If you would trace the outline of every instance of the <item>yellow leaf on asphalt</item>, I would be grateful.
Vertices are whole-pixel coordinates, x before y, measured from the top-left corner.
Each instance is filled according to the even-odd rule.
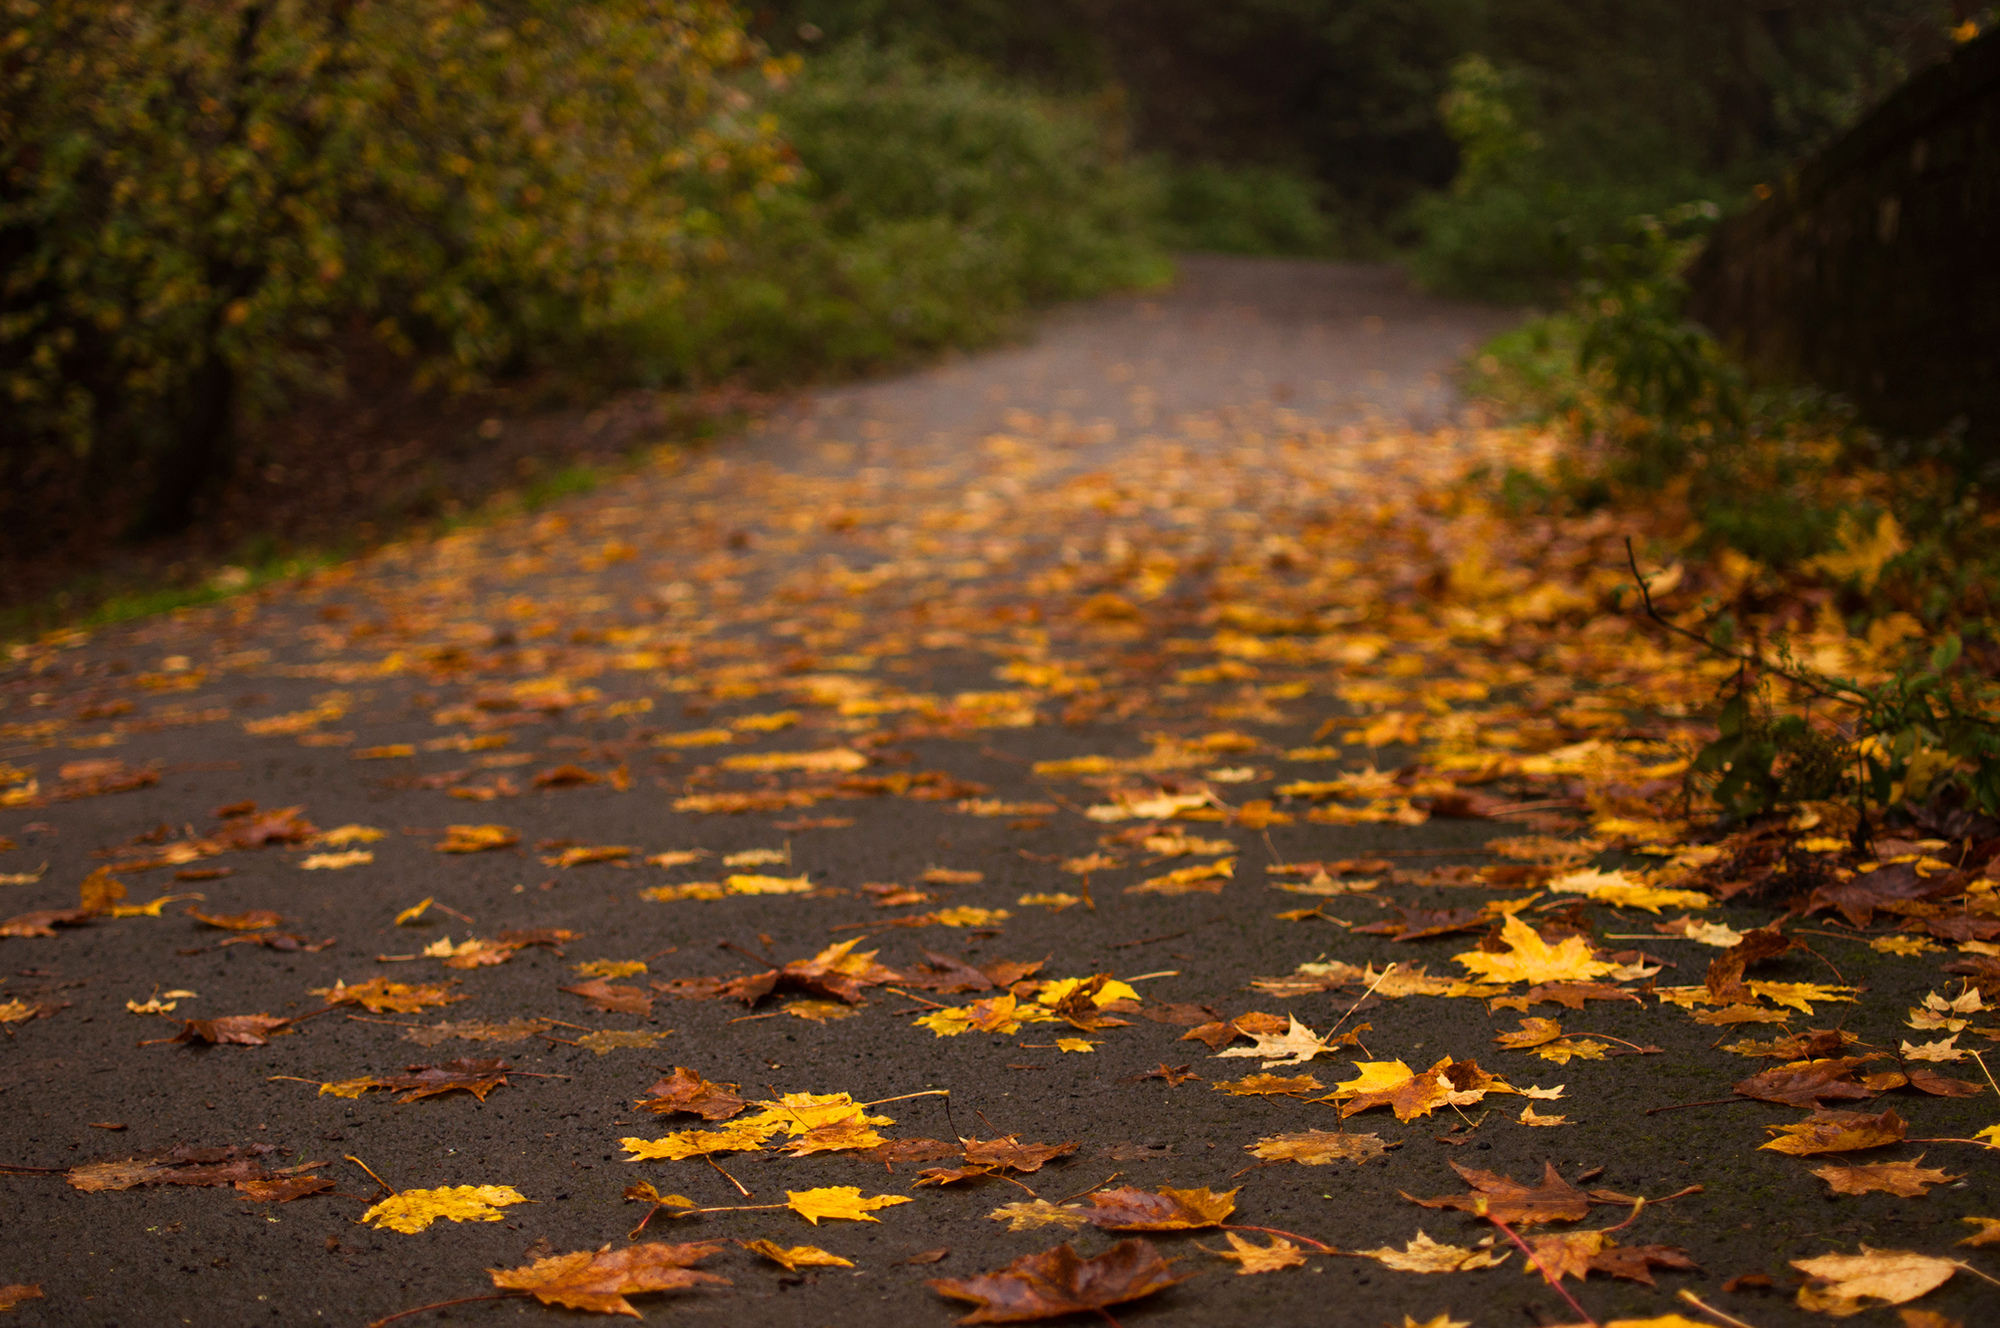
[[[1276,1271],[1305,1265],[1306,1260],[1301,1248],[1292,1241],[1273,1235],[1268,1246],[1260,1246],[1234,1232],[1224,1232],[1231,1249],[1215,1250],[1196,1242],[1197,1247],[1238,1264],[1237,1274],[1246,1276]]]
[[[1907,1251],[1874,1250],[1864,1244],[1858,1254],[1825,1256],[1789,1262],[1812,1280],[1796,1294],[1800,1307],[1842,1318],[1879,1305],[1900,1305],[1928,1293],[1950,1279],[1959,1266],[1954,1260]]]
[[[1550,882],[1548,888],[1555,893],[1581,894],[1596,902],[1618,907],[1637,907],[1659,914],[1663,907],[1708,908],[1715,902],[1709,895],[1695,891],[1652,887],[1633,879],[1626,872],[1585,869],[1566,874]]]
[[[1531,1105],[1525,1105],[1517,1118],[1521,1124],[1533,1127],[1554,1127],[1568,1124],[1566,1115],[1545,1115],[1536,1112]]]
[[[424,1230],[441,1218],[456,1221],[500,1221],[504,1216],[500,1208],[528,1201],[511,1186],[460,1186],[405,1190],[375,1204],[361,1215],[360,1220],[378,1228],[413,1234]]]
[[[1081,1207],[1061,1206],[1040,1199],[1027,1202],[1016,1202],[1003,1205],[988,1214],[990,1219],[1008,1222],[1010,1232],[1036,1230],[1049,1226],[1072,1228],[1084,1226],[1089,1221]]]
[[[1510,1257],[1511,1251],[1496,1254],[1489,1248],[1466,1248],[1436,1242],[1420,1229],[1401,1251],[1391,1247],[1353,1251],[1357,1255],[1373,1259],[1397,1271],[1424,1273],[1445,1273],[1467,1271],[1498,1266]]]
[[[742,1247],[780,1264],[789,1270],[795,1271],[803,1267],[854,1267],[853,1261],[809,1245],[785,1247],[765,1239],[739,1242]]]
[[[1592,958],[1588,941],[1577,934],[1552,947],[1515,915],[1505,917],[1500,940],[1508,947],[1506,953],[1492,954],[1481,951],[1468,951],[1453,956],[1454,960],[1476,976],[1499,982],[1522,982],[1537,984],[1559,981],[1586,981],[1615,972],[1617,965]]]
[[[883,1195],[864,1197],[858,1187],[837,1186],[787,1193],[787,1205],[815,1225],[823,1218],[877,1222],[870,1211],[911,1202],[909,1196]]]
[[[374,854],[366,850],[352,850],[343,852],[311,854],[299,862],[300,869],[311,870],[338,869],[370,863],[374,860]]]

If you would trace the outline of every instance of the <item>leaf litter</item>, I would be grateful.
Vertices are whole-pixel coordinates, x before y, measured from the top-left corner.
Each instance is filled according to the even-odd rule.
[[[544,1013],[562,992],[577,1018],[649,1019],[658,999],[727,1002],[796,1030],[804,1065],[840,1013],[923,1051],[1014,1038],[996,1057],[1082,1046],[1136,1068],[1189,1041],[1264,1073],[1197,1076],[1185,1065],[1107,1079],[1152,1095],[1204,1076],[1236,1125],[1196,1142],[1265,1164],[1241,1190],[1110,1183],[1069,1199],[971,1200],[1011,1231],[1216,1232],[1242,1274],[1296,1268],[1332,1248],[1314,1237],[1231,1226],[1239,1196],[1255,1212],[1294,1165],[1340,1176],[1460,1174],[1468,1191],[1412,1201],[1464,1217],[1463,1245],[1417,1236],[1360,1253],[1390,1271],[1472,1272],[1512,1258],[1554,1281],[1699,1279],[1676,1247],[1560,1228],[1617,1199],[1547,1165],[1538,1184],[1451,1162],[1450,1149],[1567,1119],[1493,1101],[1556,1096],[1468,1058],[1483,1043],[1512,1066],[1550,1060],[1575,1077],[1580,1131],[1609,1115],[1601,1095],[1659,1054],[1705,1067],[1716,1112],[1711,1166],[1774,1165],[1856,1204],[1943,1203],[2000,1142],[2000,1127],[1931,1128],[1956,1103],[1992,1112],[1982,1045],[2000,1032],[2000,827],[1974,814],[1910,806],[1861,830],[1847,806],[1805,803],[1765,818],[1729,822],[1685,778],[1724,666],[1683,655],[1621,613],[1602,517],[1520,524],[1454,481],[1463,465],[1542,465],[1542,443],[1510,430],[1458,430],[1433,449],[1400,435],[1238,432],[1239,455],[1132,441],[1115,471],[1065,471],[1050,436],[1023,428],[997,438],[890,504],[859,475],[823,485],[776,473],[749,499],[716,469],[677,472],[669,503],[710,503],[744,538],[658,527],[633,504],[593,500],[551,525],[515,524],[413,549],[406,582],[361,569],[299,592],[318,643],[311,705],[241,722],[247,739],[292,744],[335,719],[364,728],[358,688],[423,688],[436,737],[387,732],[357,748],[396,799],[509,799],[511,826],[412,813],[443,895],[522,927],[421,948],[462,979],[402,983],[317,961],[308,993],[382,1042],[526,1044],[521,1058],[655,1049],[666,1032],[580,1025]],[[622,1137],[629,1160],[718,1183],[719,1157],[804,1170],[881,1162],[907,1195],[801,1185],[780,1204],[708,1204],[645,1186],[658,1212],[721,1224],[947,1213],[954,1192],[1035,1186],[1073,1166],[1083,1129],[910,1139],[853,1094],[749,1091],[678,1066],[602,1096],[679,1128]],[[362,882],[395,856],[384,832],[245,802],[139,830],[88,874],[6,873],[7,888],[40,892],[0,935],[49,954],[82,929],[143,945],[170,931],[313,963],[319,945],[280,930],[305,904],[209,861],[284,861],[328,883]],[[765,942],[749,970],[693,960],[589,960],[526,1008],[492,998],[574,935],[550,903],[609,879],[638,907],[687,899],[750,931],[786,908],[829,928],[958,938],[1061,919],[1042,963],[861,946],[865,939]],[[1149,1244],[1132,1239],[1090,1258],[1062,1246],[936,1289],[976,1306],[968,1322],[1106,1309],[1183,1281]],[[628,1294],[728,1283],[696,1267],[724,1245],[644,1243],[496,1269],[495,1287],[576,1308],[625,1314]],[[185,1147],[53,1170],[84,1191],[177,1184],[281,1202],[325,1194],[328,1182],[247,1146]],[[895,870],[924,888],[858,880],[816,862],[809,845],[875,806],[993,832],[1014,857],[917,859]],[[1863,1250],[1795,1261],[1805,1310],[1833,1316],[1928,1295],[1966,1267],[1939,1254]],[[316,1083],[326,1098],[387,1091],[423,1109],[471,1112],[525,1067],[471,1056]],[[45,813],[85,797],[150,808],[170,791],[154,766],[92,759],[1,778],[8,804]],[[1258,932],[1277,973],[1213,971],[1196,907],[1268,929],[1252,899],[1266,888],[1312,896],[1297,933]],[[1118,725],[1054,758],[1014,757],[1024,777],[1002,790],[990,756],[969,775],[910,765],[912,744],[997,751],[1016,734]],[[476,569],[530,567],[599,584],[620,542],[662,560],[657,614],[513,572],[473,589]],[[787,562],[785,539],[907,540],[896,504],[944,501],[931,549],[867,564]],[[182,1019],[177,1057],[220,1044],[303,1058],[303,1014]],[[1824,613],[1788,619],[1794,650],[1880,677],[1888,646]],[[603,843],[539,839],[565,799],[635,800],[659,790],[648,830],[598,828]],[[118,878],[167,868],[238,891],[178,915],[128,897]],[[61,1002],[16,977],[0,990],[0,1028],[36,1039]],[[1760,612],[1758,569],[1689,568],[1704,591]],[[930,652],[985,651],[987,691],[933,683]],[[1167,978],[1120,977],[1124,944],[1176,946]],[[1496,832],[1464,851],[1425,857],[1424,827],[1446,822]],[[842,1256],[768,1240],[740,1243],[789,1269],[838,1266]],[[1492,1027],[1462,1045],[1423,1026],[1437,999]],[[1078,531],[1072,559],[1025,554],[1052,512]],[[470,764],[515,741],[525,794]],[[540,857],[559,879],[489,890],[473,869],[531,870]],[[638,728],[654,705],[686,705],[689,732]],[[1902,1015],[1870,992],[1924,972]],[[734,871],[712,881],[659,880],[712,856]],[[419,929],[447,911],[430,898],[393,919]],[[755,1060],[715,1054],[710,1070],[747,1081]],[[746,638],[799,644],[766,660],[740,649]],[[404,1022],[465,1000],[478,1018]],[[1246,987],[1270,1013],[1219,1014]],[[302,983],[247,1007],[289,1011]],[[25,740],[85,740],[85,720]],[[1184,1148],[1118,1154],[1201,1164]],[[1927,1168],[1916,1148],[1973,1150]]]

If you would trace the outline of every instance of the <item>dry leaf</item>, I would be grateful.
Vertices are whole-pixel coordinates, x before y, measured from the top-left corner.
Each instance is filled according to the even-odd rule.
[[[1581,936],[1572,935],[1551,947],[1532,928],[1511,913],[1504,920],[1500,939],[1507,947],[1506,953],[1492,954],[1474,950],[1454,955],[1454,960],[1474,975],[1494,982],[1546,983],[1556,981],[1583,981],[1618,972],[1618,965],[1593,958],[1588,942]]]
[[[1404,1197],[1424,1207],[1455,1209],[1495,1218],[1518,1227],[1558,1221],[1580,1221],[1589,1214],[1589,1196],[1562,1178],[1552,1163],[1546,1163],[1542,1185],[1531,1187],[1491,1172],[1465,1167],[1454,1162],[1449,1164],[1473,1189],[1470,1193],[1422,1200],[1404,1193]]]
[[[1376,1134],[1351,1134],[1314,1130],[1301,1133],[1274,1135],[1245,1146],[1255,1157],[1269,1161],[1291,1161],[1306,1165],[1325,1165],[1342,1159],[1360,1164],[1385,1154],[1388,1149],[1401,1146],[1399,1142],[1384,1144]]]
[[[810,1245],[784,1247],[764,1238],[758,1240],[737,1242],[744,1248],[780,1264],[789,1270],[795,1271],[803,1267],[854,1267],[852,1261]]]
[[[596,1008],[604,1012],[637,1015],[643,1017],[651,1015],[652,997],[641,988],[613,984],[600,977],[574,986],[559,987],[561,991],[582,997]]]
[[[1915,1160],[1859,1166],[1827,1166],[1815,1168],[1812,1173],[1827,1182],[1834,1193],[1852,1195],[1880,1192],[1906,1197],[1924,1197],[1930,1187],[1962,1178],[1939,1169],[1923,1169],[1918,1166],[1922,1159],[1921,1155]]]
[[[1390,1247],[1354,1251],[1358,1255],[1374,1259],[1388,1267],[1399,1271],[1425,1273],[1444,1273],[1468,1271],[1497,1266],[1506,1262],[1512,1251],[1497,1253],[1488,1248],[1466,1248],[1436,1242],[1420,1229],[1415,1237],[1401,1251]]]
[[[408,1189],[376,1203],[362,1214],[359,1220],[372,1224],[377,1228],[413,1234],[426,1230],[435,1220],[448,1219],[455,1222],[474,1221],[499,1221],[504,1218],[501,1208],[528,1201],[511,1186],[480,1186],[458,1185],[429,1189]]]
[[[1905,1124],[1891,1108],[1875,1117],[1864,1113],[1833,1111],[1818,1112],[1804,1121],[1793,1124],[1764,1127],[1777,1137],[1761,1145],[1761,1149],[1799,1156],[1866,1149],[1900,1141],[1907,1134]]]
[[[1979,1228],[1973,1235],[1956,1243],[1961,1246],[1982,1247],[2000,1244],[2000,1218],[1968,1216],[1960,1219],[1964,1223],[1974,1225]]]
[[[483,824],[479,825],[450,825],[446,827],[446,838],[433,846],[436,852],[459,854],[496,850],[511,847],[519,843],[519,833],[503,825]]]
[[[1807,1310],[1842,1318],[1879,1305],[1897,1305],[1916,1299],[1948,1281],[1960,1265],[1951,1260],[1907,1251],[1873,1250],[1864,1244],[1856,1255],[1830,1255],[1789,1262],[1812,1280],[1798,1291],[1798,1303]]]
[[[0,1312],[7,1312],[30,1300],[43,1298],[44,1294],[39,1284],[0,1284]]]
[[[912,1202],[908,1196],[886,1195],[864,1197],[858,1187],[838,1186],[787,1192],[787,1205],[816,1226],[822,1218],[878,1222],[870,1214],[872,1210]]]
[[[1206,1189],[1178,1189],[1163,1186],[1157,1193],[1130,1187],[1096,1191],[1087,1196],[1092,1207],[1084,1211],[1087,1221],[1103,1230],[1124,1231],[1192,1230],[1219,1225],[1234,1211],[1234,1189],[1218,1194]]]
[[[1225,1237],[1231,1247],[1227,1250],[1213,1250],[1196,1242],[1198,1248],[1238,1264],[1237,1273],[1244,1276],[1276,1271],[1305,1265],[1306,1258],[1299,1246],[1281,1237],[1271,1236],[1269,1246],[1261,1246],[1232,1232],[1226,1232]]]
[[[1261,1059],[1266,1069],[1276,1065],[1298,1065],[1307,1063],[1317,1056],[1331,1053],[1342,1046],[1354,1045],[1354,1034],[1329,1033],[1324,1040],[1293,1016],[1283,1033],[1251,1033],[1256,1046],[1252,1048],[1228,1048],[1218,1053],[1218,1057],[1245,1057]]]
[[[1289,1077],[1261,1073],[1236,1081],[1217,1080],[1212,1083],[1213,1090],[1226,1092],[1234,1096],[1274,1096],[1287,1095],[1300,1096],[1320,1089],[1325,1086],[1311,1074]]]
[[[1177,1284],[1169,1265],[1146,1240],[1127,1240],[1091,1259],[1080,1258],[1067,1243],[1045,1252],[1021,1257],[1001,1270],[964,1279],[931,1279],[929,1285],[943,1295],[975,1303],[980,1308],[956,1321],[963,1324],[1017,1322],[1095,1311],[1150,1295]]]
[[[722,1250],[721,1242],[703,1242],[672,1245],[650,1241],[615,1250],[585,1251],[543,1258],[521,1268],[488,1270],[497,1289],[526,1291],[545,1304],[596,1312],[641,1317],[625,1296],[702,1285],[732,1285],[727,1278],[691,1269],[691,1265]]]
[[[1088,1224],[1089,1220],[1084,1209],[1071,1205],[1057,1205],[1044,1200],[1037,1199],[1029,1202],[1016,1202],[1003,1205],[987,1214],[992,1220],[1008,1222],[1010,1232],[1040,1229],[1049,1226],[1073,1228]]]
[[[467,999],[464,995],[452,992],[448,984],[412,984],[394,983],[382,978],[375,978],[350,987],[337,978],[334,988],[312,990],[312,994],[322,996],[328,1005],[359,1004],[373,1013],[413,1013],[421,1009]]]

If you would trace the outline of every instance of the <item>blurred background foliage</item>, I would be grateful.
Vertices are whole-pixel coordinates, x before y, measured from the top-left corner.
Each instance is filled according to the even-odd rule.
[[[1556,300],[1632,215],[1703,197],[1731,207],[1947,47],[1952,10],[1937,0],[889,0],[774,0],[741,10],[715,0],[162,0],[0,0],[0,385],[9,419],[0,470],[0,524],[114,494],[130,532],[170,531],[197,516],[203,491],[231,472],[241,425],[339,390],[353,363],[388,351],[424,380],[451,387],[552,376],[597,390],[843,375],[1007,334],[1036,303],[1164,281],[1170,249],[1402,259],[1431,287],[1498,300]]]

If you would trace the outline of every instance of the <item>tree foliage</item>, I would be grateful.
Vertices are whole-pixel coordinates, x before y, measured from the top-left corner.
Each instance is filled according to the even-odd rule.
[[[732,80],[761,53],[719,0],[223,0],[136,6],[93,0],[11,0],[0,13],[0,374],[16,450],[61,447],[109,466],[150,462],[154,528],[185,522],[198,487],[223,465],[237,412],[335,368],[340,339],[362,332],[419,357],[433,375],[461,381],[532,353],[540,339],[567,336],[671,295],[676,279],[755,193],[791,170],[769,124]]]

